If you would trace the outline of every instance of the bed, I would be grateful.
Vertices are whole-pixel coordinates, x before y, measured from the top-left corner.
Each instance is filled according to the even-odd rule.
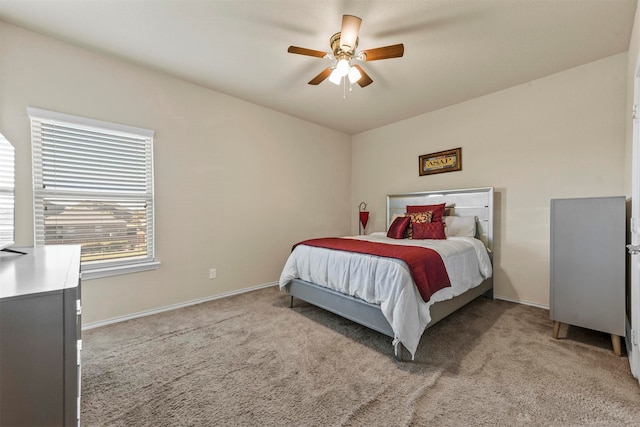
[[[336,250],[304,244],[297,245],[286,262],[279,281],[280,288],[286,291],[291,298],[291,306],[295,297],[339,315],[391,337],[397,360],[403,360],[403,347],[414,357],[420,338],[425,330],[479,296],[493,297],[492,262],[493,240],[493,187],[477,188],[387,195],[386,225],[388,230],[398,216],[404,216],[408,206],[418,206],[444,204],[446,208],[442,221],[447,224],[447,236],[446,240],[416,239],[389,239],[386,232],[377,232],[364,236],[350,236],[345,239],[360,240],[389,247],[395,245],[424,247],[438,252],[452,284],[434,292],[425,303],[407,264],[399,259]],[[459,224],[465,224],[459,234]],[[473,224],[472,232],[468,224]]]

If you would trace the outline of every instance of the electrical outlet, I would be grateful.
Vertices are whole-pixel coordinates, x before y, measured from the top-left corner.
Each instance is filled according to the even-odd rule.
[[[209,279],[215,279],[217,276],[217,272],[215,268],[209,270]]]

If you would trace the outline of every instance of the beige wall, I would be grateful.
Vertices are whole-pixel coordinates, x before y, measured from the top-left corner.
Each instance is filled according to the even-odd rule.
[[[83,282],[83,323],[95,322],[276,281],[292,244],[304,238],[348,234],[350,226],[350,136],[266,109],[172,77],[85,50],[0,22],[0,130],[16,147],[17,174],[16,179],[16,240],[19,245],[33,244],[30,136],[26,107],[30,106],[156,130],[154,143],[157,257],[162,263],[159,270]],[[208,268],[217,268],[218,279],[208,280]]]
[[[156,212],[157,257],[163,263],[159,270],[84,282],[84,323],[91,323],[276,281],[292,242],[313,236],[357,233],[356,206],[364,200],[372,213],[367,231],[383,230],[386,193],[486,186],[496,187],[495,278],[497,296],[540,305],[548,305],[549,229],[549,200],[553,198],[629,194],[629,135],[625,135],[627,99],[627,54],[621,54],[470,101],[351,137],[163,74],[96,54],[1,22],[0,27],[0,129],[17,148],[17,243],[25,246],[33,243],[29,128],[26,107],[32,106],[155,130]],[[418,155],[455,147],[463,147],[463,171],[418,177]],[[218,280],[207,279],[208,268],[218,268]],[[637,57],[637,30],[632,39],[633,58]]]
[[[356,135],[352,139],[352,232],[357,230],[355,207],[361,201],[366,201],[372,214],[368,231],[382,230],[384,226],[386,193],[492,186],[496,189],[495,259],[495,291],[498,297],[546,306],[549,302],[549,205],[552,198],[624,195],[626,70],[627,66],[626,53],[608,58],[434,112]],[[463,171],[418,177],[418,155],[462,146]]]

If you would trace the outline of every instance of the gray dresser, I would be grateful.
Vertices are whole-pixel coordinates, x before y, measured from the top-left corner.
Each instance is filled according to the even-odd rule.
[[[77,426],[79,422],[80,376],[80,247],[75,245],[63,246],[49,246],[20,249],[25,255],[0,252],[0,426]]]
[[[625,269],[626,253],[625,246],[626,204],[625,197],[610,197],[567,199],[551,199],[550,294],[550,317],[554,321],[553,336],[557,340],[561,323],[587,328],[611,334],[614,353],[620,355],[621,349],[620,337],[625,335]]]

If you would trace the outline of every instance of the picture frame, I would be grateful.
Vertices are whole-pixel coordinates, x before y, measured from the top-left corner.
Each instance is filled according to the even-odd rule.
[[[419,176],[448,172],[458,171],[462,170],[461,146],[460,148],[451,149],[427,154],[419,156]]]

